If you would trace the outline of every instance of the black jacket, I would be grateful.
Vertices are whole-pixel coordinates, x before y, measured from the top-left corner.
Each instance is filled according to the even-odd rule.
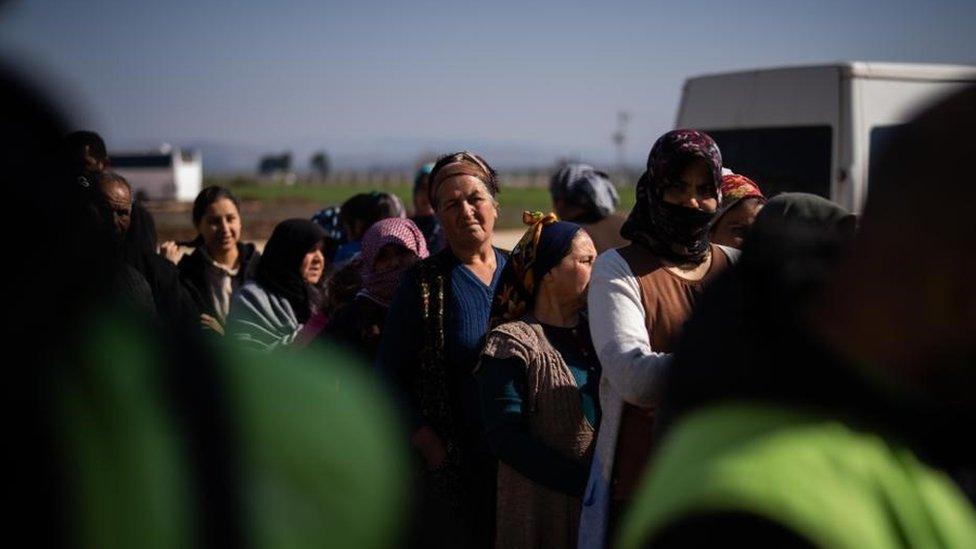
[[[220,318],[209,299],[210,293],[207,287],[206,270],[206,260],[198,248],[181,259],[178,266],[182,282],[189,292],[196,306],[198,314],[206,314],[216,318]],[[242,243],[237,243],[240,260],[240,268],[237,275],[241,283],[254,278],[260,254],[252,243]]]

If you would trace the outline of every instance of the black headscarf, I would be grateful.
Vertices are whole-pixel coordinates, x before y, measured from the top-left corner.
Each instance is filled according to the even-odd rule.
[[[258,265],[256,277],[258,283],[266,290],[286,299],[291,305],[300,324],[306,322],[311,314],[307,285],[301,275],[300,270],[304,256],[322,243],[325,236],[324,231],[313,221],[295,218],[283,221],[276,226],[266,245]]]
[[[680,176],[680,171],[691,161],[697,159],[704,161],[709,166],[717,197],[721,200],[722,160],[718,146],[707,134],[694,130],[681,129],[668,132],[656,141],[649,154],[646,170],[637,183],[637,200],[632,212],[621,229],[621,236],[648,249],[661,259],[678,264],[699,264],[705,260],[709,249],[708,228],[715,214],[666,202],[662,197],[667,184]]]

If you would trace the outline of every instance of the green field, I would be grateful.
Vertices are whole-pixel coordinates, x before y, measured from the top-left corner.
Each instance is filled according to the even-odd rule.
[[[398,184],[375,186],[352,184],[328,184],[314,185],[301,183],[289,186],[281,185],[259,184],[247,181],[230,181],[209,179],[205,182],[206,186],[217,184],[228,186],[243,200],[257,200],[264,203],[287,202],[313,203],[318,208],[339,204],[355,194],[375,190],[395,193],[403,202],[409,211],[411,207],[411,187],[407,184]],[[551,204],[548,189],[540,187],[515,187],[507,188],[503,187],[498,196],[500,208],[499,228],[517,228],[521,226],[521,213],[525,210],[550,210]],[[634,190],[630,187],[620,188],[621,201],[620,211],[628,212],[634,204]]]

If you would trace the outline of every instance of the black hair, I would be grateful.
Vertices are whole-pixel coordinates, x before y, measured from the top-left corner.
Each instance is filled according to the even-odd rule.
[[[228,199],[233,203],[238,211],[238,216],[240,216],[240,203],[238,199],[229,189],[219,186],[210,186],[202,190],[197,196],[194,201],[191,216],[194,228],[195,230],[206,213],[207,208],[212,204],[223,199]],[[202,234],[198,234],[193,240],[188,242],[184,241],[178,242],[178,245],[196,248],[204,245],[204,240]]]
[[[87,154],[107,167],[110,163],[105,142],[99,134],[93,131],[84,130],[67,133],[62,140],[62,154],[75,176],[80,176],[87,171],[85,158]]]
[[[194,201],[192,212],[193,227],[197,227],[204,216],[208,207],[219,200],[226,199],[230,200],[240,212],[240,203],[238,199],[229,189],[219,186],[211,186],[204,189],[199,193]]]
[[[354,227],[357,221],[362,221],[364,232],[376,222],[383,219],[394,217],[401,217],[403,213],[403,205],[397,197],[389,193],[374,191],[369,193],[362,193],[355,195],[344,202],[340,208],[339,219],[340,225]],[[350,238],[356,235],[346,235]]]

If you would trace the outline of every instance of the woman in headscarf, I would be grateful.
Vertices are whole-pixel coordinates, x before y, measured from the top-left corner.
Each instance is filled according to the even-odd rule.
[[[414,212],[410,218],[420,229],[426,238],[428,250],[432,253],[438,253],[445,245],[443,231],[430,202],[428,190],[429,186],[429,176],[435,163],[424,163],[418,170],[415,176],[413,188],[413,200]]]
[[[358,259],[347,265],[346,269],[358,269],[359,290],[352,301],[334,311],[329,319],[328,336],[347,345],[361,354],[372,364],[375,359],[388,311],[397,287],[404,273],[419,261],[429,256],[424,235],[411,219],[389,218],[377,222],[366,232],[362,240],[362,249]],[[342,277],[341,271],[336,275]]]
[[[289,219],[278,224],[267,243],[254,280],[246,282],[234,295],[227,319],[227,330],[229,336],[251,348],[264,351],[270,351],[292,343],[299,331],[315,311],[315,287],[323,275],[325,262],[322,250],[324,233],[316,223],[305,219]]]
[[[606,173],[597,170],[590,165],[579,163],[571,163],[564,166],[553,175],[550,181],[550,194],[552,198],[554,212],[560,219],[581,224],[591,237],[598,253],[628,244],[627,240],[621,236],[620,229],[624,222],[624,218],[614,212],[619,204],[618,192]]]
[[[374,191],[369,193],[362,193],[355,195],[342,204],[339,210],[339,219],[346,241],[337,250],[334,257],[336,268],[341,268],[360,252],[362,247],[361,240],[367,230],[377,221],[388,218],[406,218],[406,213],[403,204],[395,194]]]
[[[708,229],[719,205],[722,163],[718,146],[707,134],[693,130],[674,130],[660,137],[650,151],[646,170],[638,182],[636,204],[620,233],[633,244],[603,253],[595,263],[588,301],[591,334],[604,372],[600,390],[602,418],[581,520],[580,541],[581,547],[603,547],[622,513],[626,511],[649,456],[662,370],[668,365],[681,327],[705,288],[731,262],[737,251],[708,243]]]
[[[495,460],[485,439],[477,386],[473,374],[488,327],[491,303],[508,255],[491,244],[498,212],[495,196],[499,190],[496,173],[482,158],[467,151],[441,157],[430,173],[429,196],[449,246],[418,264],[401,283],[392,302],[376,364],[378,369],[398,389],[411,432],[410,441],[423,461],[423,477],[419,483],[422,501],[418,507],[418,544],[431,547],[484,547],[490,545],[494,524]]]
[[[254,277],[260,255],[253,244],[241,242],[243,227],[239,201],[230,190],[216,185],[202,190],[195,199],[192,210],[192,221],[199,234],[192,244],[194,248],[193,252],[179,260],[178,267],[183,281],[195,302],[201,326],[222,336],[233,293],[247,281]],[[176,243],[168,242],[162,245],[162,252],[174,262],[178,256]]]
[[[495,547],[576,547],[581,498],[587,480],[598,415],[599,366],[583,313],[591,269],[597,254],[589,235],[578,224],[558,221],[556,215],[525,212],[523,221],[530,225],[505,267],[493,306],[492,323],[497,326],[488,335],[477,374],[488,441],[499,459]]]
[[[715,219],[712,223],[709,239],[713,243],[741,249],[749,230],[766,201],[758,185],[749,178],[739,174],[729,173],[723,175],[721,191],[722,201]]]

